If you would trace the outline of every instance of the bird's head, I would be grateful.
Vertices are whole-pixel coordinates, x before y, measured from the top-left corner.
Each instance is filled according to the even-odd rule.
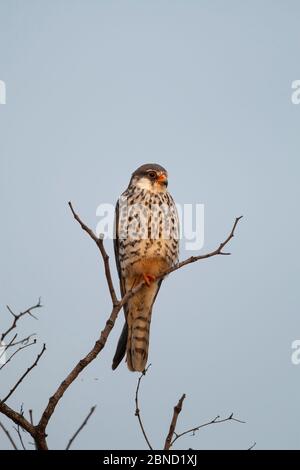
[[[145,164],[138,168],[132,175],[130,182],[130,186],[135,186],[147,190],[154,192],[163,192],[167,191],[168,181],[168,175],[166,170],[161,166],[157,164],[151,163],[153,164]]]

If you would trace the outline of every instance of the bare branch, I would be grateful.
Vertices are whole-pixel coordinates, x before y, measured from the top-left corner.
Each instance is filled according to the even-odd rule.
[[[91,416],[94,412],[96,408],[96,406],[93,406],[90,411],[89,413],[81,425],[71,438],[69,441],[68,446],[67,444],[66,450],[69,450],[73,442],[78,435],[86,425]]]
[[[19,344],[23,344],[24,345],[28,343],[33,336],[36,336],[36,333],[33,333],[22,339],[17,341],[12,341],[9,345],[8,343],[7,348],[9,347],[13,347],[19,345]],[[14,338],[15,339],[17,335],[17,333]]]
[[[26,448],[24,444],[20,429],[20,425],[18,423],[17,427],[14,427],[14,428],[18,435],[21,445],[24,451],[25,449],[26,451]],[[20,413],[23,417],[24,415],[23,405],[22,403],[20,410]]]
[[[150,363],[148,366],[140,376],[138,380],[136,389],[135,398],[135,403],[136,407],[135,412],[135,416],[137,416],[139,423],[141,429],[144,437],[150,450],[153,450],[144,428],[144,426],[141,418],[139,404],[139,394],[140,384],[143,377],[145,376],[151,365]]]
[[[251,450],[255,447],[257,443],[255,442],[254,442],[251,447],[246,450]]]
[[[20,428],[19,424],[16,428],[15,426],[14,428],[18,435],[21,445],[23,450],[26,450],[26,448],[24,444],[23,439],[21,435]]]
[[[169,450],[172,445],[172,439],[175,432],[178,417],[182,409],[183,402],[187,395],[183,394],[181,398],[179,400],[177,404],[174,408],[173,415],[168,434],[165,443],[164,450]]]
[[[4,399],[0,401],[0,404],[6,403],[4,402],[13,394],[16,389],[24,379],[30,372],[38,363],[40,359],[44,353],[46,349],[46,347],[45,342],[41,351],[38,355],[35,361],[26,371],[17,382]]]
[[[17,412],[1,401],[0,402],[0,412],[10,419],[16,424],[19,425],[29,433],[33,436],[35,435],[35,429],[33,425],[31,425],[29,421],[23,416],[19,413]]]
[[[6,336],[16,327],[17,323],[23,316],[28,315],[32,316],[33,318],[38,319],[32,314],[32,310],[37,309],[42,307],[41,303],[41,299],[39,298],[38,302],[24,311],[18,314],[15,314],[9,306],[7,306],[8,311],[10,312],[14,319],[11,325],[1,336],[1,341],[3,341]]]
[[[218,424],[223,423],[229,421],[234,421],[240,423],[245,424],[245,422],[233,417],[233,413],[228,417],[220,420],[220,416],[216,416],[215,418],[208,422],[196,427],[190,429],[181,433],[177,434],[176,435],[174,439],[172,440],[170,448],[179,438],[180,438],[185,435],[188,434],[192,433],[193,435],[202,428],[206,427],[213,424]]]
[[[6,361],[0,368],[1,371],[11,360],[18,352],[22,350],[35,344],[36,344],[36,338],[33,342],[26,344],[23,346],[18,348]]]
[[[230,255],[231,253],[221,251],[223,250],[223,249],[235,235],[235,230],[239,222],[242,218],[244,216],[241,216],[236,218],[234,224],[230,233],[224,242],[220,243],[219,247],[212,251],[206,254],[197,256],[193,256],[177,264],[173,267],[164,272],[158,279],[159,279],[191,263],[201,260],[213,257],[213,256],[224,255]]]
[[[118,304],[118,300],[115,291],[112,279],[110,268],[109,257],[104,247],[103,239],[102,237],[98,238],[94,233],[87,225],[83,223],[78,215],[74,210],[71,202],[68,202],[69,206],[75,219],[80,225],[83,230],[87,232],[94,241],[99,249],[104,263],[105,273],[113,306],[115,306]]]
[[[18,450],[18,449],[14,441],[9,432],[2,423],[3,422],[0,422],[0,426],[4,432],[7,436],[11,444],[14,449],[14,450]]]

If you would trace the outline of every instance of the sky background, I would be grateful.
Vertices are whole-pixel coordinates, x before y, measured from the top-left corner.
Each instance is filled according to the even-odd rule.
[[[187,397],[176,430],[183,431],[218,416],[225,417],[232,413],[247,424],[231,422],[205,428],[195,435],[182,438],[174,448],[187,449],[247,449],[256,441],[258,449],[300,448],[299,426],[300,416],[299,400],[300,366],[291,364],[292,342],[300,337],[299,302],[299,205],[300,105],[291,104],[292,82],[299,79],[300,9],[299,1],[177,0],[129,1],[73,0],[0,0],[0,77],[7,85],[7,103],[0,106],[0,332],[10,324],[6,303],[17,312],[35,303],[40,295],[44,306],[38,313],[39,321],[27,317],[20,325],[20,334],[38,333],[38,345],[20,355],[0,373],[0,389],[2,398],[35,358],[45,340],[48,352],[7,403],[18,410],[23,402],[26,416],[31,407],[36,421],[51,394],[74,365],[92,347],[108,317],[111,306],[98,249],[74,221],[66,204],[69,200],[94,230],[99,220],[95,213],[99,203],[114,203],[128,183],[131,173],[142,163],[157,162],[169,170],[169,189],[177,203],[205,204],[205,243],[201,253],[213,249],[226,237],[236,216],[245,215],[230,246],[232,257],[218,257],[191,265],[170,276],[163,284],[153,312],[149,361],[153,364],[141,385],[141,410],[146,430],[154,448],[162,448],[174,406],[183,392]],[[121,313],[104,350],[64,395],[48,427],[49,447],[63,449],[92,406],[97,405],[96,413],[74,443],[73,449],[142,449],[147,448],[134,413],[134,396],[138,375],[128,371],[124,363],[113,373],[110,364],[124,319]],[[0,432],[0,449],[11,448],[6,436]],[[182,244],[181,259],[195,253],[185,252]],[[112,241],[107,241],[106,248],[113,255]],[[0,420],[11,430],[11,424],[1,415]],[[30,436],[23,436],[29,448]],[[118,277],[112,260],[115,281]]]

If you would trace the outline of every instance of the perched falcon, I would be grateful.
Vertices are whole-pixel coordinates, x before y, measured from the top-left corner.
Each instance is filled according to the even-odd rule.
[[[115,254],[119,277],[122,297],[130,289],[137,285],[144,279],[146,284],[124,305],[125,324],[119,340],[111,368],[116,369],[126,353],[127,367],[132,371],[144,371],[147,362],[149,342],[149,337],[152,308],[162,281],[155,279],[167,269],[177,263],[179,250],[179,222],[175,204],[167,189],[168,183],[167,171],[161,166],[157,164],[145,164],[137,169],[132,175],[128,188],[121,196],[116,206],[115,229]]]

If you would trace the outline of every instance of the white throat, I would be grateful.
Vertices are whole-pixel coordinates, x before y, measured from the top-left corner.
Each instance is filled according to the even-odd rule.
[[[153,184],[148,178],[144,177],[143,177],[141,178],[140,178],[135,182],[134,183],[136,187],[140,189],[144,189],[146,191],[156,192],[159,193],[163,193],[167,191],[166,186],[156,182]]]

